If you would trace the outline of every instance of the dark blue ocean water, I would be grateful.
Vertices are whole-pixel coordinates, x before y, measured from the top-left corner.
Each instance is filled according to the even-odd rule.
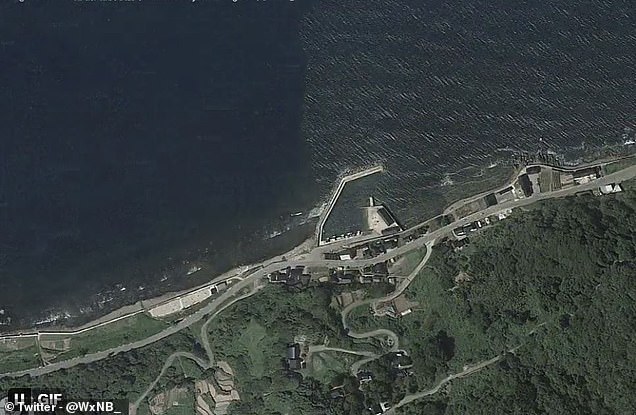
[[[511,151],[549,150],[560,153],[619,145],[636,127],[635,89],[636,45],[633,5],[628,1],[460,1],[370,0],[363,2],[327,0],[313,2],[243,1],[66,2],[29,1],[0,4],[0,306],[16,317],[61,309],[95,314],[145,295],[192,284],[239,263],[284,249],[311,232],[310,226],[298,226],[306,217],[289,214],[310,209],[328,192],[340,171],[382,161],[387,170],[373,191],[408,226],[437,209],[450,188],[441,186],[445,177],[462,178],[471,166],[476,175],[489,174],[484,167],[510,157]],[[185,278],[186,270],[194,263],[206,265],[204,271]],[[281,237],[269,237],[291,227]]]
[[[481,168],[510,157],[512,151],[550,151],[570,154],[573,150],[594,151],[603,146],[623,143],[636,127],[636,31],[633,0],[538,1],[526,0],[505,1],[467,0],[450,1],[404,0],[368,0],[364,2],[323,0],[304,19],[302,37],[308,59],[305,101],[304,133],[310,144],[318,181],[326,183],[343,168],[382,161],[388,171],[375,192],[407,225],[426,218],[449,190],[439,185],[447,174],[457,180],[473,167],[481,174]]]
[[[300,134],[305,62],[299,40],[300,5],[288,2],[264,4],[260,2],[91,2],[28,1],[0,6],[0,306],[16,317],[57,307],[94,309],[113,295],[122,297],[125,286],[130,298],[184,285],[184,261],[194,257],[207,262],[206,270],[221,270],[264,253],[263,243],[269,233],[288,222],[290,214],[313,202],[308,152]],[[132,294],[141,286],[145,293]]]

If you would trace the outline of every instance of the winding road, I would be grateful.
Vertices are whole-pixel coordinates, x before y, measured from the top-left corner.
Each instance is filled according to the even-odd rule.
[[[200,338],[207,356],[208,360],[206,361],[189,352],[178,351],[170,355],[166,360],[160,372],[156,378],[138,398],[132,405],[130,409],[131,415],[136,414],[139,406],[146,397],[154,388],[169,367],[173,364],[175,359],[181,357],[189,359],[196,363],[201,369],[206,370],[214,367],[214,357],[213,352],[209,343],[208,327],[212,320],[221,312],[235,303],[252,295],[264,287],[264,285],[259,285],[257,281],[250,292],[233,299],[221,307],[208,317],[202,326],[200,332]]]
[[[216,311],[229,299],[236,295],[239,291],[272,272],[290,266],[306,265],[311,266],[339,266],[362,267],[393,258],[424,246],[432,246],[434,241],[451,233],[452,229],[507,209],[512,209],[532,204],[538,201],[568,196],[581,192],[592,190],[604,185],[621,182],[636,177],[636,166],[632,166],[587,183],[547,193],[539,193],[527,198],[501,203],[465,217],[435,231],[426,234],[391,251],[371,259],[339,261],[322,259],[324,252],[336,250],[345,245],[351,244],[352,240],[339,241],[332,244],[316,247],[309,252],[289,258],[282,256],[271,259],[251,268],[252,273],[243,277],[226,291],[207,305],[189,315],[174,325],[144,339],[102,351],[36,368],[0,374],[0,377],[39,376],[59,370],[104,359],[114,354],[146,346],[178,332],[201,320],[206,316]],[[351,337],[364,338],[373,336],[373,334],[365,333],[350,333]],[[212,354],[208,344],[205,353]],[[410,282],[405,281],[402,290],[406,288]],[[363,240],[374,240],[382,237],[371,238],[367,237]],[[31,336],[34,334],[26,334],[15,338]],[[421,223],[406,231],[417,228]]]
[[[341,318],[342,324],[348,336],[357,339],[363,339],[375,337],[382,337],[389,338],[391,346],[388,353],[397,351],[399,348],[399,337],[393,331],[386,329],[377,329],[360,333],[353,331],[347,323],[346,319],[350,312],[355,308],[370,304],[377,304],[391,301],[401,295],[417,276],[428,261],[431,255],[434,239],[426,243],[426,251],[425,255],[415,268],[398,286],[394,291],[384,297],[357,301],[350,304],[341,311]],[[355,376],[361,367],[366,364],[383,356],[379,354],[369,353],[366,358],[355,362],[350,368],[350,372]]]

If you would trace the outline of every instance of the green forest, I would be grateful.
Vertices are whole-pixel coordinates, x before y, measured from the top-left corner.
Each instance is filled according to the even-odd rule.
[[[459,362],[469,363],[520,346],[514,353],[506,353],[502,361],[475,374],[454,382],[441,393],[401,408],[402,414],[488,414],[636,414],[636,343],[633,339],[636,325],[636,193],[629,191],[619,195],[603,197],[587,195],[542,203],[525,212],[519,212],[473,239],[470,245],[457,253],[443,246],[437,247],[434,268],[427,271],[432,279],[446,277],[446,295],[429,297],[429,316],[441,310],[440,301],[453,305],[452,320],[440,315],[430,325],[434,332],[440,321],[454,341],[454,356],[450,359],[439,359],[435,369],[450,372],[457,371]],[[454,278],[461,270],[471,280],[455,283]],[[417,337],[415,332],[401,323],[402,335]],[[415,286],[409,295],[426,297],[427,292],[420,293]],[[465,327],[472,327],[473,335],[466,335]],[[434,287],[420,283],[419,289]],[[445,349],[430,352],[433,357]]]
[[[538,203],[471,237],[470,244],[456,251],[444,240],[435,246],[431,259],[404,294],[415,304],[412,313],[400,319],[371,316],[366,305],[352,311],[348,322],[357,331],[384,327],[395,332],[412,365],[408,371],[396,370],[395,355],[387,354],[361,368],[372,372],[375,379],[362,385],[343,368],[352,362],[345,356],[332,352],[333,364],[317,372],[308,368],[295,373],[283,369],[287,343],[296,341],[380,353],[384,351],[378,343],[354,341],[344,332],[338,311],[333,307],[333,296],[344,288],[326,285],[312,286],[298,292],[271,286],[247,300],[238,302],[214,319],[207,331],[216,360],[227,360],[234,369],[241,401],[230,406],[231,414],[323,414],[327,415],[364,414],[370,404],[386,401],[395,404],[410,394],[433,388],[444,378],[474,364],[501,355],[501,360],[465,377],[451,381],[431,395],[400,407],[397,412],[404,415],[515,414],[636,414],[636,343],[633,339],[636,322],[636,192],[630,190],[620,194],[600,197],[585,195]],[[150,346],[101,361],[33,379],[0,379],[0,391],[20,385],[59,387],[76,396],[125,398],[134,400],[158,374],[167,357],[176,350],[192,351],[203,357],[198,326]],[[162,379],[157,389],[192,384],[192,377],[206,377],[209,373],[184,374],[175,368]]]
[[[26,387],[46,389],[51,388],[62,390],[68,396],[76,398],[109,399],[127,399],[133,402],[156,377],[168,356],[177,350],[192,350],[195,344],[194,338],[186,334],[179,333],[144,348],[137,349],[86,365],[79,365],[69,369],[64,369],[45,375],[33,378],[26,376],[19,378],[0,378],[0,391],[6,391],[11,388]],[[180,373],[162,379],[159,387],[167,387],[182,383],[184,375]]]

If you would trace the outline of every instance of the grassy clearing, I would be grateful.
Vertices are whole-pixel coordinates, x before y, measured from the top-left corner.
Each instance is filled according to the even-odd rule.
[[[349,368],[355,359],[349,357],[342,353],[336,352],[320,352],[312,355],[310,364],[311,366],[308,371],[308,375],[322,383],[328,385],[337,375],[348,373]],[[336,357],[337,354],[340,357]]]
[[[630,158],[621,160],[608,164],[603,167],[605,174],[611,174],[629,167],[636,165],[636,157],[632,157]]]
[[[405,254],[406,263],[408,264],[408,268],[406,270],[407,274],[410,274],[419,264],[425,256],[427,250],[426,246],[421,248],[417,249]]]
[[[251,319],[247,328],[240,337],[239,341],[247,351],[251,362],[250,371],[252,375],[259,378],[263,376],[265,371],[265,357],[263,349],[263,340],[267,334],[267,330],[253,319]]]
[[[208,318],[203,318],[203,319],[196,322],[186,329],[188,333],[200,343],[202,342],[201,335],[201,330],[203,325],[207,319]]]
[[[31,347],[36,345],[35,341],[35,337],[24,337],[20,338],[9,338],[0,340],[0,353],[10,352],[19,350]]]
[[[636,190],[636,179],[632,179],[625,181],[621,184],[624,190]]]
[[[170,399],[171,404],[168,408],[164,413],[166,415],[190,415],[195,412],[195,404],[194,393],[188,390],[182,391],[180,390],[177,392],[173,390],[170,393]]]
[[[14,339],[0,341],[0,372],[5,372],[16,371],[39,366],[40,364],[39,356],[35,338],[29,337],[30,338]]]
[[[143,339],[159,332],[168,326],[167,323],[154,319],[144,314],[137,314],[137,315],[111,323],[89,331],[76,335],[57,334],[53,335],[45,334],[40,336],[44,342],[53,341],[58,342],[66,338],[70,338],[70,350],[58,354],[49,361],[54,362],[104,350]]]
[[[426,247],[422,247],[422,248],[411,251],[404,255],[402,261],[396,266],[391,270],[392,274],[403,276],[408,276],[417,266],[421,262],[424,257],[426,253]]]
[[[202,378],[204,372],[199,365],[190,359],[186,358],[181,358],[181,357],[176,360],[176,365],[181,369],[183,374],[185,378],[194,379],[198,379]]]
[[[152,415],[148,403],[145,401],[138,406],[136,414],[139,415]]]

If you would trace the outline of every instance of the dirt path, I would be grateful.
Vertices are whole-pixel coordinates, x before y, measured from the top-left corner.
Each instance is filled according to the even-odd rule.
[[[501,354],[487,360],[485,360],[474,365],[466,366],[464,368],[461,372],[449,375],[440,381],[432,388],[422,391],[407,395],[393,407],[384,413],[384,415],[393,415],[396,409],[420,399],[437,393],[444,385],[456,379],[469,376],[493,364],[498,362],[504,358],[505,354]],[[507,353],[514,353],[522,346],[520,345],[508,350]],[[533,333],[536,329],[530,332]]]
[[[314,353],[329,351],[339,352],[344,353],[358,355],[363,356],[374,357],[378,355],[374,353],[369,351],[359,351],[339,348],[331,347],[324,345],[313,345],[309,347],[308,354],[310,355]]]
[[[141,403],[146,396],[154,389],[156,385],[169,367],[171,367],[175,359],[180,358],[186,358],[191,360],[198,364],[203,370],[207,370],[211,367],[209,363],[191,353],[187,352],[180,351],[172,354],[168,357],[163,366],[161,371],[155,379],[133,404],[130,410],[131,415],[136,414],[138,408]]]
[[[439,381],[433,388],[405,396],[402,400],[395,405],[393,409],[396,409],[421,398],[435,394],[446,384],[455,379],[465,377],[475,373],[499,361],[503,358],[503,355],[499,355],[495,357],[481,362],[475,365],[467,367],[463,371],[449,375],[445,378]],[[389,411],[386,414],[393,413]]]
[[[259,285],[258,282],[254,282],[254,285],[249,292],[233,299],[229,302],[221,307],[211,315],[207,319],[201,327],[200,336],[208,360],[206,361],[196,356],[189,352],[179,351],[173,353],[167,358],[159,374],[155,379],[132,405],[130,411],[131,415],[136,414],[139,406],[147,396],[154,388],[169,367],[173,364],[175,359],[181,357],[189,359],[196,363],[201,369],[206,370],[212,368],[214,364],[214,356],[209,342],[208,327],[212,320],[223,311],[235,303],[252,295],[264,287],[264,285]]]

